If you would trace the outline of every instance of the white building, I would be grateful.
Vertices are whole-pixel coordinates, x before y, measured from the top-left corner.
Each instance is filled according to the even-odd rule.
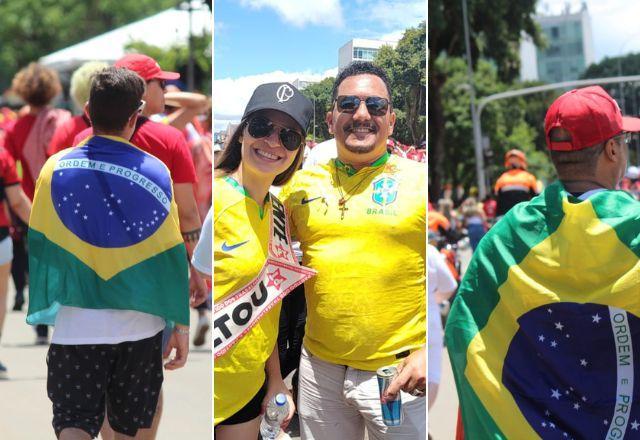
[[[364,39],[352,39],[339,49],[338,58],[338,69],[341,70],[353,61],[373,61],[382,46],[389,45],[395,48],[397,44],[397,41],[388,41]]]

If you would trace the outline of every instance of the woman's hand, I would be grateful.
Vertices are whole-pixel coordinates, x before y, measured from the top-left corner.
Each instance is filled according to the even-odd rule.
[[[268,379],[267,390],[265,398],[263,400],[261,414],[265,412],[267,403],[274,398],[279,393],[285,394],[289,405],[289,410],[288,414],[282,422],[280,426],[283,431],[286,429],[292,418],[295,412],[295,404],[292,395],[281,378],[275,378],[274,380]]]

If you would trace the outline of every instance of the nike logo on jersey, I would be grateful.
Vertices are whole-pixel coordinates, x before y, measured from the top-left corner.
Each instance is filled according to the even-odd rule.
[[[313,201],[322,198],[319,196],[317,197],[313,197],[315,198],[308,199],[304,197],[303,198],[301,201],[301,203],[302,205],[307,204]]]
[[[226,240],[222,245],[222,250],[225,252],[229,252],[247,243],[248,243],[249,240],[246,241],[231,245],[227,245]]]

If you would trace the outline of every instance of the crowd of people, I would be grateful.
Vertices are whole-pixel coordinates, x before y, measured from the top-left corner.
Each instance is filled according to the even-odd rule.
[[[197,307],[200,318],[192,343],[203,346],[210,323],[211,246],[200,240],[203,220],[210,210],[212,181],[211,100],[205,95],[178,90],[180,74],[162,70],[155,59],[142,54],[128,54],[111,65],[93,61],[80,66],[71,77],[69,93],[73,101],[72,112],[60,107],[61,84],[57,72],[34,61],[16,73],[9,93],[19,97],[19,107],[2,109],[0,121],[0,157],[3,205],[0,214],[0,335],[4,319],[9,273],[13,275],[16,292],[13,310],[20,312],[28,302],[27,322],[36,328],[35,344],[49,345],[47,391],[53,410],[53,429],[59,438],[92,438],[100,431],[105,439],[139,435],[154,439],[162,411],[163,358],[175,354],[163,365],[168,371],[185,365],[189,348],[189,305]],[[0,364],[0,376],[10,379],[10,359]],[[202,240],[212,241],[210,230]],[[49,326],[55,326],[50,339]]]

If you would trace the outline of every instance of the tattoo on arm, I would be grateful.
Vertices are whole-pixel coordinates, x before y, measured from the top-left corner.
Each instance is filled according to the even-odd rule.
[[[182,232],[182,236],[184,240],[185,243],[189,245],[195,246],[199,239],[201,234],[201,228],[199,228],[194,230]]]

